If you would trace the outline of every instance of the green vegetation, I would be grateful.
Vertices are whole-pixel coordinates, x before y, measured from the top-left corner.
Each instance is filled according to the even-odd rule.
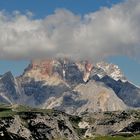
[[[87,138],[83,140],[140,140],[140,135],[136,136],[129,137],[117,136],[100,136],[93,138]]]
[[[14,113],[10,108],[9,110],[7,109],[4,111],[0,111],[0,115],[1,119],[3,117],[13,117],[11,116],[15,115],[15,111]]]
[[[15,112],[12,111],[11,106],[2,104],[0,106],[0,117],[10,117],[16,114],[15,113]]]
[[[27,106],[19,105],[15,105],[9,106],[11,105],[0,104],[0,118],[7,117],[14,117],[12,116],[17,115],[21,113],[28,112],[39,112],[45,114],[53,114],[51,113],[55,111],[50,110],[42,109],[35,108],[31,108]]]

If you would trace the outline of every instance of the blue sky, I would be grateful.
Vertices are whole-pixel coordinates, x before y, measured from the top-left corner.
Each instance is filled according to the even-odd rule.
[[[62,8],[67,9],[73,12],[74,14],[83,15],[91,13],[97,11],[103,7],[112,7],[112,5],[114,5],[123,1],[124,0],[1,0],[0,3],[0,10],[3,10],[9,13],[13,12],[14,11],[19,11],[24,14],[25,13],[28,11],[30,11],[34,14],[33,18],[37,19],[41,19],[53,13],[56,9],[60,9]],[[139,62],[124,56],[118,56],[114,57],[110,57],[106,60],[109,62],[114,63],[120,66],[120,67],[124,73],[128,78],[131,81],[138,85],[140,85],[140,76],[139,72],[140,70],[140,66]],[[26,66],[28,65],[29,61],[25,60],[15,60],[17,61],[11,60],[1,60],[0,63],[0,74],[2,74],[5,72],[10,70],[16,76],[21,74]]]
[[[40,18],[44,17],[54,12],[55,9],[60,8],[64,8],[69,10],[77,14],[84,14],[95,11],[101,8],[102,7],[106,6],[111,7],[112,5],[123,1],[124,0],[11,0],[1,0],[0,3],[0,9],[3,9],[7,11],[11,12],[15,10],[22,11],[20,12],[25,12],[29,10],[30,11],[34,13],[35,17]]]

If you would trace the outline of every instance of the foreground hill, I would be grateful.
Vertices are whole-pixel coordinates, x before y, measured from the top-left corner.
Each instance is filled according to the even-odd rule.
[[[126,139],[131,139],[135,138],[135,140],[139,138],[140,130],[140,111],[138,110],[121,111],[113,112],[108,112],[94,113],[90,114],[85,112],[78,117],[78,116],[69,115],[65,113],[59,111],[53,110],[46,110],[31,108],[23,106],[16,105],[10,106],[4,105],[0,105],[0,140],[56,140],[73,140],[92,139],[103,140],[101,139],[107,140],[112,138]],[[101,137],[98,135],[105,135]]]

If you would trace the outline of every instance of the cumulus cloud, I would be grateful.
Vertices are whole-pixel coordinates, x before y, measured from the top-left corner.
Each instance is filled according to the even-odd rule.
[[[43,19],[36,19],[32,18],[32,13],[28,11],[27,14],[24,15],[17,11],[14,11],[11,15],[3,11],[0,12],[0,59],[31,59],[49,57],[57,57],[62,56],[71,57],[77,59],[90,59],[96,61],[103,59],[110,56],[119,55],[124,55],[132,57],[136,59],[140,58],[140,1],[138,0],[128,0],[123,3],[117,4],[110,8],[103,8],[98,11],[81,16],[82,15],[76,15],[70,11],[63,9],[59,9],[54,12],[54,14],[50,15]]]

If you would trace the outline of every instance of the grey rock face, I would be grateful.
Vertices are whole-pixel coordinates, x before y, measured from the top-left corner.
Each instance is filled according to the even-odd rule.
[[[22,90],[23,88],[23,93],[27,98],[28,99],[24,102],[26,103],[32,106],[32,105],[34,106],[38,106],[45,103],[48,99],[52,97],[56,97],[57,98],[61,96],[61,94],[69,89],[65,84],[53,85],[52,86],[50,85],[45,84],[45,82],[43,81],[36,81],[33,79],[27,78],[23,78],[21,82],[20,82]],[[28,98],[29,97],[31,98]]]
[[[17,86],[16,80],[13,76],[11,72],[8,72],[6,73],[1,77],[0,82],[0,98],[2,102],[11,104],[12,103],[16,103],[19,97],[19,94],[17,89],[18,85]]]
[[[123,101],[122,100],[118,98],[114,91],[109,88],[108,88],[102,83],[93,81],[89,81],[87,84],[83,84],[79,85],[75,88],[75,91],[79,92],[81,96],[81,98],[87,100],[88,102],[81,108],[79,108],[79,111],[83,112],[87,110],[88,112],[92,112],[107,111],[124,110],[128,107],[123,103]]]
[[[64,92],[61,96],[60,98],[56,98],[49,104],[52,104],[51,108],[54,108],[58,110],[64,111],[69,114],[80,114],[83,112],[92,112],[107,111],[126,110],[127,108],[127,107],[123,102],[122,100],[118,98],[114,91],[108,88],[102,83],[101,82],[89,81],[89,82],[85,84],[81,84],[77,86],[73,89],[73,91]],[[48,108],[49,105],[48,104],[43,108]]]
[[[88,100],[86,99],[82,99],[79,93],[74,91],[70,92],[72,91],[69,92],[64,92],[63,95],[64,96],[62,96],[58,99],[56,99],[56,100],[53,104],[52,108],[62,111],[63,111],[69,114],[77,114],[81,112],[77,110],[83,109],[82,108],[86,103],[87,105]],[[59,105],[58,103],[59,101]]]
[[[113,89],[113,90],[116,94],[127,106],[134,107],[140,107],[140,89],[131,83],[127,81],[125,82],[123,82],[120,80],[117,81],[110,77],[106,75],[105,77],[104,75],[104,77],[100,79],[100,78],[93,77],[91,78],[96,80],[94,81],[99,81],[104,83],[107,86]]]
[[[132,84],[128,82],[127,82],[125,83],[124,83],[121,89],[118,94],[118,95],[128,106],[135,107],[140,107],[140,89]]]

